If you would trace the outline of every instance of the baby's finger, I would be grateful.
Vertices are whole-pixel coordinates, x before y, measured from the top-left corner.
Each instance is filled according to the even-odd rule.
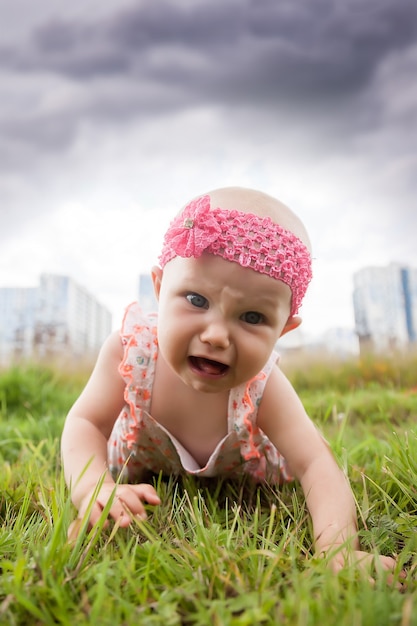
[[[111,513],[114,518],[119,520],[121,527],[128,526],[131,520],[132,516],[145,520],[147,516],[143,502],[134,489],[130,489],[122,492],[116,496],[121,508],[120,514],[113,515],[113,509]]]
[[[116,494],[115,500],[121,507],[121,512],[112,506],[111,515],[119,521],[120,526],[124,527],[130,524],[132,516],[145,520],[147,516],[143,501],[147,502],[154,505],[160,504],[160,499],[155,490],[150,484],[140,484],[136,485],[124,485],[119,487]]]
[[[381,555],[377,556],[369,554],[360,553],[361,557],[358,561],[360,569],[369,575],[370,575],[370,581],[373,585],[376,579],[383,575],[386,582],[389,586],[393,586],[400,590],[404,587],[400,580],[405,577],[405,572],[401,572],[397,575],[395,572],[397,564],[394,558]]]
[[[375,567],[381,566],[383,570],[391,571],[394,571],[396,567],[396,562],[394,558],[380,555],[379,558],[375,557]]]
[[[156,491],[150,484],[142,483],[143,484],[131,485],[131,489],[134,490],[137,495],[141,500],[145,500],[148,503],[152,505],[157,505],[161,503],[161,501]]]
[[[379,558],[375,557],[375,564],[374,566],[377,573],[382,570],[385,574],[388,572],[386,576],[386,581],[388,585],[393,586],[400,590],[404,589],[405,581],[407,576],[406,572],[402,570],[398,573],[398,565],[395,559],[391,557],[383,556],[379,556]]]
[[[67,536],[69,542],[74,543],[78,537],[85,522],[84,517],[85,513],[80,509],[78,516],[70,525],[68,529]],[[93,527],[99,520],[102,512],[102,507],[96,503],[93,506],[89,516],[88,525],[89,528]],[[105,522],[104,527],[108,524]]]
[[[110,508],[107,515],[117,522],[122,527],[128,526],[130,522],[130,517],[128,512],[131,506],[138,503],[137,498],[131,498],[128,491],[121,491],[119,488],[114,495]],[[108,505],[108,500],[104,499],[102,502],[99,497],[98,503],[101,508],[100,514],[94,521],[93,516],[90,516],[90,523],[93,525],[99,520],[103,510]],[[140,506],[144,507],[140,502]]]
[[[84,521],[80,518],[76,518],[76,519],[72,521],[68,529],[67,536],[69,543],[71,544],[75,543],[81,530],[82,525]]]

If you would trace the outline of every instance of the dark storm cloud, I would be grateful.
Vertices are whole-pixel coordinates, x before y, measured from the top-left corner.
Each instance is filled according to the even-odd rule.
[[[39,26],[32,34],[24,46],[4,48],[1,56],[3,65],[21,72],[51,72],[79,81],[106,77],[117,78],[149,79],[182,85],[185,89],[184,98],[192,92],[194,97],[200,96],[206,100],[208,91],[218,101],[244,95],[249,99],[262,100],[263,95],[282,95],[288,98],[301,95],[321,98],[354,92],[363,87],[386,56],[406,47],[416,40],[417,26],[417,5],[409,0],[389,0],[348,3],[340,3],[333,0],[306,0],[302,3],[279,2],[267,0],[197,3],[188,9],[168,2],[145,2],[122,9],[96,22],[56,19]],[[192,64],[191,59],[200,59],[201,63]]]
[[[295,128],[299,137],[319,137],[320,145],[333,138],[346,153],[350,141],[380,133],[380,152],[387,149],[387,132],[391,133],[389,149],[412,153],[410,128],[416,124],[416,98],[407,94],[407,105],[394,107],[387,122],[387,103],[404,97],[397,84],[409,84],[415,72],[415,58],[410,54],[417,41],[417,4],[412,0],[301,0],[297,2],[290,0],[197,0],[193,3],[163,0],[148,0],[125,5],[102,1],[99,14],[93,8],[74,11],[55,7],[53,0],[40,1],[41,14],[28,2],[24,25],[15,36],[7,36],[7,23],[0,35],[0,188],[15,189],[19,183],[13,172],[23,177],[44,161],[67,154],[85,128],[100,131],[144,128],[151,119],[204,107],[214,112],[228,130],[230,143],[234,136],[245,137],[248,146],[268,137],[282,137],[282,128]],[[382,85],[376,79],[393,59],[401,60]],[[413,156],[403,167],[414,181]]]
[[[367,124],[375,125],[378,119],[365,113],[365,108],[345,116],[346,107],[355,106],[356,98],[365,96],[377,70],[386,59],[411,45],[417,38],[417,5],[411,0],[373,0],[343,3],[332,0],[306,0],[296,3],[271,0],[200,1],[190,7],[174,2],[148,0],[96,17],[52,17],[28,31],[25,38],[1,46],[0,54],[3,88],[8,89],[8,79],[14,81],[14,89],[25,91],[25,81],[37,79],[40,96],[0,112],[0,148],[5,166],[13,164],[17,153],[37,147],[42,150],[64,150],[70,146],[83,122],[123,124],[130,120],[143,125],[148,117],[203,105],[226,111],[232,106],[242,111],[261,110],[267,116],[303,113],[308,105],[311,118],[336,120],[340,132],[348,135]],[[68,84],[68,94],[52,106],[43,106],[43,100],[49,94],[60,93],[63,83]],[[373,102],[373,110],[378,111],[378,102]]]

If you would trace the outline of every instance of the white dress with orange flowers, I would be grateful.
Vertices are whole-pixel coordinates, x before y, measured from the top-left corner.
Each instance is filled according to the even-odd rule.
[[[254,378],[230,391],[228,411],[228,432],[215,448],[205,466],[201,467],[192,456],[171,433],[154,419],[149,413],[156,362],[158,357],[157,314],[144,315],[138,303],[132,303],[126,311],[121,330],[121,336],[124,347],[124,356],[118,370],[126,383],[125,392],[126,403],[115,424],[108,443],[108,464],[113,476],[131,482],[138,482],[144,472],[151,472],[178,475],[187,473],[203,477],[223,476],[238,477],[244,473],[250,475],[257,481],[281,483],[290,479],[284,458],[256,424],[257,411],[268,376],[278,357],[274,351],[261,372]]]

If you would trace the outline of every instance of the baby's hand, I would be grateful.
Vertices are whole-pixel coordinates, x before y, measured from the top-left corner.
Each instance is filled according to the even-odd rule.
[[[367,575],[369,580],[373,585],[376,576],[388,572],[387,582],[390,585],[396,584],[400,589],[402,586],[399,580],[405,577],[405,572],[401,572],[398,577],[395,573],[396,567],[396,560],[391,557],[380,555],[375,555],[359,550],[348,551],[342,550],[333,555],[329,554],[329,562],[330,566],[335,573],[340,571],[347,566],[352,565],[357,566],[359,570]]]
[[[143,501],[152,505],[156,505],[160,504],[160,499],[155,490],[150,484],[130,484],[116,485],[113,483],[103,483],[97,496],[92,506],[89,518],[89,526],[92,527],[99,521],[103,510],[111,498],[114,498],[109,512],[109,516],[118,522],[119,526],[126,527],[131,523],[132,517],[136,517],[143,520],[147,517]],[[71,523],[68,533],[69,540],[74,540],[77,536],[84,516],[90,505],[91,500],[94,496],[95,488],[92,488],[83,498],[78,507],[78,518]]]

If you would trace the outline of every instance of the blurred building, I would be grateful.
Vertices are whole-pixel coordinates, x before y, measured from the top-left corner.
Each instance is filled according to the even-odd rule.
[[[345,359],[357,355],[359,351],[358,338],[356,334],[352,328],[336,327],[330,328],[319,334],[305,334],[302,326],[279,338],[276,347],[277,353],[302,357],[306,355],[314,356],[318,358],[323,358],[331,356],[340,359]]]
[[[67,358],[90,358],[95,356],[104,340],[111,333],[111,313],[97,301],[95,297],[69,277],[42,273],[38,287],[26,288],[0,288],[0,364],[6,364],[15,359],[44,358],[63,356]]]
[[[347,358],[358,354],[359,348],[357,335],[352,328],[334,327],[325,331],[322,336],[322,345],[327,353],[340,358]]]
[[[146,313],[156,312],[158,308],[157,300],[154,292],[154,288],[151,276],[150,274],[139,274],[138,291],[138,301],[143,311]]]
[[[392,264],[386,267],[368,267],[357,272],[354,276],[354,285],[353,300],[355,319],[355,327],[359,340],[361,351],[368,349],[380,351],[384,350],[405,349],[415,344],[417,327],[417,269],[402,266],[398,264]]]

